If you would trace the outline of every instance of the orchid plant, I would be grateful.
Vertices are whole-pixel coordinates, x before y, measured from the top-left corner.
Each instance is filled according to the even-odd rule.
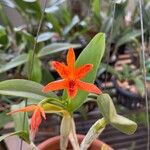
[[[117,114],[116,110],[111,98],[108,94],[104,93],[97,87],[93,84],[96,77],[96,73],[99,66],[105,50],[105,35],[102,33],[98,33],[91,41],[75,61],[75,56],[73,48],[69,48],[67,55],[67,65],[53,60],[52,65],[58,73],[62,79],[48,83],[45,87],[35,82],[26,80],[19,79],[11,80],[0,82],[0,94],[8,95],[12,95],[24,97],[28,98],[33,100],[28,100],[28,106],[16,109],[9,112],[8,115],[13,115],[14,117],[17,113],[26,112],[33,112],[30,128],[30,135],[27,128],[20,128],[16,130],[16,132],[0,137],[0,141],[7,137],[14,134],[18,135],[29,144],[33,149],[33,141],[35,136],[42,121],[42,118],[46,120],[46,116],[45,113],[55,113],[62,116],[60,131],[60,149],[63,150],[67,149],[68,141],[69,139],[71,143],[74,150],[85,150],[89,148],[91,143],[96,139],[105,128],[108,123],[120,131],[127,134],[133,134],[137,127],[136,123],[122,116]],[[88,101],[88,93],[92,93],[96,94],[96,99],[92,99],[98,103],[99,110],[103,117],[96,121],[89,130],[85,137],[80,145],[79,144],[77,139],[75,125],[73,117],[73,113],[81,106]],[[52,91],[65,89],[61,97],[59,97]]]

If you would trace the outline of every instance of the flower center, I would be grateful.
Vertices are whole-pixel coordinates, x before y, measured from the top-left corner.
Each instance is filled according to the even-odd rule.
[[[70,91],[73,91],[74,90],[75,82],[74,80],[70,80],[69,83],[69,87]]]

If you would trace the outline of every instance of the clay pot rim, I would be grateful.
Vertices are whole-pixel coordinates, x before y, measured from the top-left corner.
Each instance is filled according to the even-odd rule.
[[[52,145],[49,143],[55,142],[53,143],[58,143],[56,142],[60,140],[60,136],[56,136],[51,138],[50,138],[46,140],[38,145],[39,150],[46,148],[46,145]],[[114,149],[109,146],[109,145],[98,139],[95,139],[92,143],[92,145],[101,145],[106,144],[104,145],[108,146],[109,150],[113,150]],[[78,134],[77,133],[77,138],[80,140],[82,140],[85,136],[86,135]]]

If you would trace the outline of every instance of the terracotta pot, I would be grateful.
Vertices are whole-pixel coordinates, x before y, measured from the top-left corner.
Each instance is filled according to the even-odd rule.
[[[60,150],[60,136],[56,136],[56,137],[51,138],[45,141],[38,146],[39,150]],[[100,150],[100,149],[104,143],[108,148],[108,150],[113,150],[113,148],[112,148],[103,142],[99,140],[94,140],[89,149],[87,150]],[[80,144],[81,142],[85,136],[83,135],[77,135],[77,137]],[[69,142],[67,150],[72,150],[70,142]]]

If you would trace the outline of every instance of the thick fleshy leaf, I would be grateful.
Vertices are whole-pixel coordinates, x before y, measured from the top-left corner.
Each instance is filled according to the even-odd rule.
[[[137,128],[137,124],[136,123],[132,121],[127,118],[124,117],[120,115],[115,115],[111,121],[111,125],[115,128],[121,132],[122,132],[129,135],[133,134],[136,130]]]
[[[43,86],[42,85],[35,82],[29,80],[19,79],[14,79],[10,80],[7,80],[0,82],[0,94],[5,95],[9,95],[22,97],[31,99],[32,100],[36,100],[38,102],[41,100],[50,96],[51,97],[58,97],[55,94],[51,92],[52,93],[47,94],[43,93],[42,90]]]
[[[14,132],[6,135],[0,136],[0,142],[6,138],[10,136],[17,135],[25,141],[30,144],[30,141],[28,132],[24,131],[16,131],[18,132]]]
[[[40,57],[53,54],[59,52],[66,50],[71,47],[73,48],[77,48],[81,46],[82,45],[77,44],[63,43],[53,43],[41,49],[38,54],[38,57]]]
[[[105,128],[105,127],[107,124],[107,123],[103,117],[102,119],[100,119],[93,124],[84,138],[80,146],[80,149],[83,150],[88,149],[92,142],[97,138],[98,138],[98,137],[102,132]]]
[[[92,70],[88,73],[86,77],[83,78],[84,83],[85,82],[88,82],[93,83],[96,77],[97,70],[99,66],[104,53],[105,47],[105,34],[103,33],[98,33],[91,41],[82,52],[78,58],[76,62],[76,67],[79,67],[85,64],[93,64],[93,66]],[[76,110],[78,108],[82,105],[88,94],[88,92],[83,91],[79,90],[77,95],[72,101],[71,99],[70,108],[68,108],[72,111]],[[66,94],[64,94],[64,99],[66,96]]]
[[[100,111],[105,119],[109,122],[110,122],[117,113],[116,114],[116,110],[111,98],[108,94],[102,94],[98,96],[97,99],[98,106]]]
[[[13,68],[23,64],[27,61],[27,54],[23,54],[19,55],[13,59],[9,62],[3,65],[0,65],[0,73],[1,73]]]
[[[137,128],[137,124],[134,122],[120,115],[118,115],[115,109],[115,107],[112,100],[108,94],[102,94],[97,97],[97,101],[99,108],[100,111],[103,116],[108,122],[109,123],[114,127],[121,132],[128,134],[133,134]]]

